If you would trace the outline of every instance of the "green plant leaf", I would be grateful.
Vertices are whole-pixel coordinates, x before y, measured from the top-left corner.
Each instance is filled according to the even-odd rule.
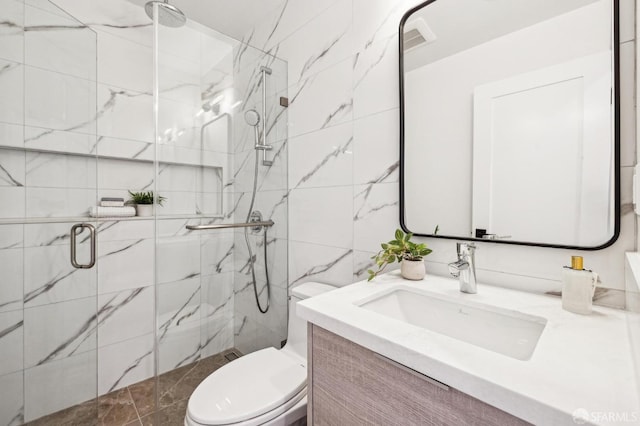
[[[154,204],[154,195],[153,191],[139,192],[133,192],[129,190],[129,193],[131,197],[129,201],[138,204]],[[162,206],[164,201],[168,198],[159,195],[155,196],[155,201],[157,204]]]
[[[401,229],[397,229],[395,232],[395,239],[399,241],[401,241],[403,240],[404,234]]]

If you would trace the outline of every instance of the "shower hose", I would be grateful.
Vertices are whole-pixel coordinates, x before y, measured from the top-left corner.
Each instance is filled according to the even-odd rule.
[[[268,270],[267,251],[267,227],[264,227],[263,238],[263,242],[267,296],[266,306],[263,308],[261,304],[258,292],[255,270],[255,259],[253,255],[249,238],[249,228],[244,227],[244,232],[245,240],[249,255],[249,262],[253,285],[254,294],[257,306],[260,312],[264,314],[269,310],[270,304],[270,283]],[[255,153],[255,161],[253,187],[251,200],[247,215],[246,222],[250,221],[256,196],[259,159],[259,152],[256,148]]]

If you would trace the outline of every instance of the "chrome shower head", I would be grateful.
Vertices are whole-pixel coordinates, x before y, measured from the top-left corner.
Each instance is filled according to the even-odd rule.
[[[186,18],[182,11],[174,6],[169,4],[167,0],[162,1],[158,0],[153,0],[145,3],[145,10],[148,16],[153,20],[154,4],[157,4],[158,8],[158,22],[162,25],[175,28],[183,26],[186,22]]]
[[[245,111],[244,117],[245,115],[245,120],[247,124],[254,127],[258,125],[260,121],[260,116],[256,110],[252,109]]]

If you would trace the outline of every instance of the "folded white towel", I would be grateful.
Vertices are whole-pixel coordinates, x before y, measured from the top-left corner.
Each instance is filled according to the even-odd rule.
[[[100,206],[103,207],[121,207],[125,206],[124,201],[100,201]]]
[[[131,217],[136,215],[136,211],[134,207],[130,206],[116,207],[92,206],[89,210],[89,215],[92,217]]]

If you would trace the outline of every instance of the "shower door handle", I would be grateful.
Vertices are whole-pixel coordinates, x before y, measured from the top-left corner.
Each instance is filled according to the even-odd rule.
[[[93,225],[86,223],[80,223],[72,226],[70,233],[70,251],[71,263],[73,267],[80,269],[88,269],[92,268],[95,264],[96,256],[96,247],[95,228]],[[78,264],[76,257],[76,243],[77,237],[79,233],[78,230],[80,230],[80,234],[84,228],[88,228],[90,235],[90,260],[88,264]]]

